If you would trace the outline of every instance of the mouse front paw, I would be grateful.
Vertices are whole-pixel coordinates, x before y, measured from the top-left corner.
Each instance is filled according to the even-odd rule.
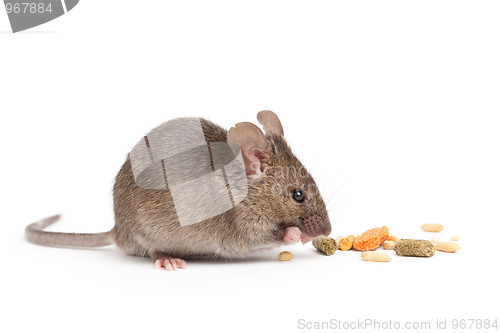
[[[175,271],[179,269],[182,269],[186,268],[186,262],[182,259],[178,258],[174,258],[163,253],[156,252],[151,255],[151,257],[155,263],[155,267],[156,269],[160,269],[162,268],[168,271]]]
[[[286,244],[294,244],[300,241],[301,240],[301,236],[302,234],[299,228],[295,227],[287,227],[283,235],[283,240],[285,243]]]

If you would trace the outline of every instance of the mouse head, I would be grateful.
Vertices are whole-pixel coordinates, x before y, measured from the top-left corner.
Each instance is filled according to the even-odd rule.
[[[312,177],[302,164],[292,152],[285,139],[282,125],[276,114],[270,111],[262,111],[258,113],[257,119],[263,126],[265,134],[256,126],[250,122],[239,123],[228,131],[228,142],[236,144],[241,148],[248,181],[248,196],[243,204],[251,210],[250,214],[276,224],[283,229],[292,226],[298,227],[302,231],[304,241],[319,235],[327,235],[332,231],[325,204]]]

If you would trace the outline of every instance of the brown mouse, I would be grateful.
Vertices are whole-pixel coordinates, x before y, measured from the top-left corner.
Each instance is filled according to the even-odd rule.
[[[49,217],[26,227],[26,238],[33,243],[52,246],[91,247],[108,245],[114,243],[127,254],[151,257],[157,267],[173,271],[186,266],[184,259],[196,256],[209,256],[215,258],[241,258],[255,250],[296,243],[300,240],[304,243],[316,236],[330,234],[331,227],[325,204],[313,179],[293,153],[285,140],[282,125],[276,114],[270,111],[260,111],[256,117],[265,130],[265,134],[255,125],[248,122],[238,123],[228,131],[203,118],[180,118],[164,123],[146,135],[128,155],[116,178],[113,190],[115,224],[111,231],[93,234],[47,232],[41,229],[58,220],[59,216]]]

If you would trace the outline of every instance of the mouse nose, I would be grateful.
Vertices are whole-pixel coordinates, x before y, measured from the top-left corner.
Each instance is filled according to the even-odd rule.
[[[325,235],[326,236],[330,234],[331,230],[331,226],[328,218],[324,219],[320,216],[316,214],[313,214],[306,218],[301,218],[299,219],[301,223],[302,228],[309,236],[314,237],[321,235]]]

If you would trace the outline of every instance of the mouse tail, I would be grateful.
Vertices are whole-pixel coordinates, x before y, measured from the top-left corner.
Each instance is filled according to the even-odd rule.
[[[109,245],[114,243],[110,231],[99,233],[71,233],[53,232],[43,231],[44,228],[52,224],[60,219],[60,215],[55,215],[30,224],[25,229],[26,238],[31,242],[36,244],[48,246],[65,247],[97,247]]]

